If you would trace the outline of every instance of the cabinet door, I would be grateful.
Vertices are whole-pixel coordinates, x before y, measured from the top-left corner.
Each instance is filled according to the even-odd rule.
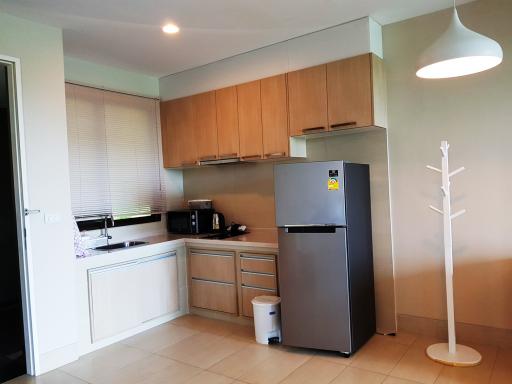
[[[240,157],[244,160],[261,159],[263,156],[262,112],[260,86],[259,80],[237,86],[238,110],[239,129],[240,151]]]
[[[176,312],[179,308],[178,291],[177,263],[176,254],[172,253],[145,260],[138,265],[138,277],[141,301],[140,304],[140,318],[141,322],[149,321],[167,314]]]
[[[180,167],[179,149],[178,144],[178,133],[176,129],[171,126],[171,121],[170,117],[171,109],[171,101],[164,102],[161,102],[160,106],[161,122],[162,148],[163,160],[164,168]]]
[[[237,95],[235,86],[215,91],[216,97],[216,101],[217,121],[219,158],[230,158],[239,157],[239,141]]]
[[[211,251],[192,250],[190,253],[190,274],[192,278],[197,278],[207,280],[230,283],[235,283],[235,258],[233,252]]]
[[[326,131],[328,130],[327,107],[326,70],[326,65],[321,65],[288,73],[289,120],[290,122],[290,135],[295,136]]]
[[[197,279],[191,279],[191,305],[195,307],[213,310],[235,314],[237,313],[237,293],[235,284],[231,283],[227,283],[215,282]]]
[[[140,325],[139,298],[140,292],[138,284],[136,284],[138,275],[137,262],[129,263],[103,268],[89,272],[89,292],[92,340],[96,341],[122,332]]]
[[[218,153],[218,144],[217,129],[216,112],[215,91],[211,91],[193,96],[192,98],[194,106],[195,130],[195,140],[197,151],[197,157],[199,161],[209,160],[213,160],[217,159]]]
[[[180,98],[182,99],[171,100],[166,107],[167,112],[166,117],[165,132],[163,139],[167,142],[165,147],[167,152],[165,166],[168,167],[177,167],[190,165],[194,165],[197,161],[196,149],[194,133],[194,111],[192,97]]]
[[[336,130],[364,127],[373,125],[372,100],[371,59],[371,54],[367,54],[359,56],[341,60],[327,64],[328,113],[329,117],[329,129]]]
[[[288,105],[286,83],[286,75],[282,74],[261,80],[261,108],[263,139],[263,151],[265,158],[272,158],[287,157],[289,154]]]

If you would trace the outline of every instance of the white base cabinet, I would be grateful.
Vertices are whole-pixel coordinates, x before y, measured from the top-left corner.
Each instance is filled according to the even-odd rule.
[[[126,262],[105,266],[88,270],[89,300],[89,307],[91,323],[91,337],[93,342],[115,335],[139,326],[144,323],[179,310],[177,260],[176,251]]]

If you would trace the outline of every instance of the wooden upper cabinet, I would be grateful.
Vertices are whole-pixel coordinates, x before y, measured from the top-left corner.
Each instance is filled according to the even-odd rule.
[[[240,157],[244,160],[262,159],[263,155],[262,111],[260,87],[260,80],[242,84],[237,86],[238,108],[239,142],[240,140]]]
[[[239,140],[238,115],[237,98],[236,85],[215,91],[216,99],[216,112],[218,139],[218,158],[228,158],[239,157],[240,153]]]
[[[365,54],[358,56],[341,60],[327,64],[327,80],[328,102],[329,130],[337,130],[373,126],[386,126],[385,119],[385,108],[381,109],[381,104],[385,102],[385,86],[382,61],[372,54]]]
[[[311,133],[328,131],[327,105],[326,72],[326,65],[321,65],[288,73],[289,120],[290,126],[290,136],[296,136]]]
[[[289,153],[288,107],[286,75],[282,74],[261,80],[261,109],[263,136],[263,151],[265,158],[272,158],[287,157]]]
[[[216,109],[216,102],[215,91],[212,91],[192,96],[194,111],[195,141],[197,153],[197,157],[199,161],[214,160],[218,158],[218,141],[217,132]]]
[[[163,103],[165,107],[161,110],[165,112],[165,124],[162,125],[162,130],[164,167],[179,167],[193,165],[197,163],[197,159],[194,130],[194,111],[192,97],[186,97]]]

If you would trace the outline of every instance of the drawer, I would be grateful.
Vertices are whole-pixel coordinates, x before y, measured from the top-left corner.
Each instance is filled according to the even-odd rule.
[[[257,288],[247,287],[242,287],[242,315],[249,317],[253,317],[253,307],[251,301],[254,297],[266,295],[270,295],[273,296],[277,294],[276,290],[270,289]]]
[[[195,279],[191,280],[190,300],[191,306],[201,308],[236,314],[238,309],[237,306],[237,292],[235,284],[214,282]]]
[[[192,278],[216,281],[221,282],[234,283],[236,279],[235,268],[235,262],[234,253],[230,252],[200,251],[190,251],[190,273]]]
[[[250,272],[242,272],[241,277],[241,281],[242,285],[247,286],[261,288],[272,289],[276,289],[277,285],[276,280],[276,275],[265,274]]]
[[[276,264],[274,258],[262,258],[250,257],[240,256],[241,268],[242,271],[251,272],[257,272],[271,274],[276,274]]]

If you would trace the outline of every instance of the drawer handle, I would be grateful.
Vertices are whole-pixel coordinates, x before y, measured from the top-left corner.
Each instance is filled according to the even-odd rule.
[[[217,159],[217,155],[207,155],[209,156],[204,156],[199,158],[200,162],[201,161],[216,160]]]
[[[197,161],[193,161],[195,162],[183,162],[182,161],[181,166],[193,166],[197,165]]]
[[[257,275],[264,276],[275,277],[275,274],[271,273],[260,272],[248,271],[243,269],[241,270],[243,274]]]
[[[219,257],[232,258],[235,256],[231,254],[222,254],[204,253],[196,253],[194,252],[189,255],[193,256],[197,256],[214,257]]]
[[[276,293],[278,291],[275,289],[263,288],[255,286],[253,286],[242,284],[242,288],[246,288],[259,290],[263,291]]]
[[[262,155],[257,154],[256,155],[252,155],[242,156],[241,157],[242,160],[259,159],[263,158],[260,156]]]
[[[318,127],[306,128],[302,129],[302,132],[306,134],[309,133],[313,133],[317,131],[325,131],[325,127],[324,126],[320,126]]]
[[[352,126],[357,125],[357,122],[353,121],[349,121],[351,122],[344,122],[331,125],[331,129],[343,129]]]
[[[203,282],[209,284],[216,284],[221,285],[234,286],[234,283],[230,283],[217,281],[213,280],[201,279],[193,277],[192,276],[192,280],[200,282]]]
[[[269,153],[265,154],[265,157],[270,158],[277,158],[286,157],[286,153],[284,152],[277,152],[275,153]]]
[[[225,154],[219,155],[220,160],[221,159],[225,159],[236,158],[238,157],[238,153],[231,153],[229,154]]]
[[[273,261],[275,258],[275,256],[269,255],[259,255],[247,254],[241,253],[240,256],[241,258],[254,260],[258,260]]]

